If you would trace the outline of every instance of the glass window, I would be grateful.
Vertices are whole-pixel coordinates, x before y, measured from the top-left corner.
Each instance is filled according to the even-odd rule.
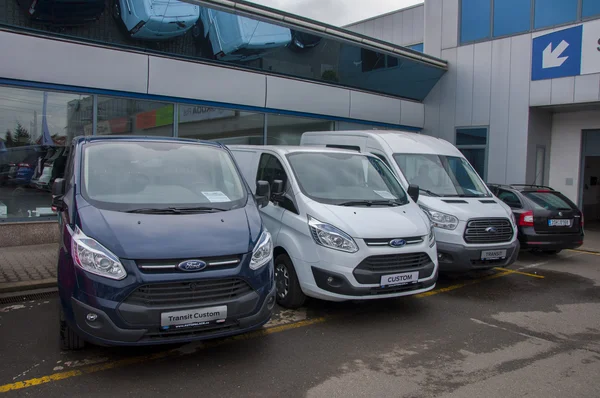
[[[460,148],[459,149],[475,170],[483,179],[486,174],[485,172],[486,170],[486,149],[482,148],[483,149],[470,148],[472,149]]]
[[[466,129],[457,129],[456,145],[486,145],[487,141],[487,128],[470,128]]]
[[[493,36],[501,36],[514,34],[529,31],[531,23],[531,2],[528,0],[496,0],[494,3],[494,14]]]
[[[288,159],[303,193],[312,199],[321,203],[340,205],[359,206],[364,204],[358,202],[368,202],[383,201],[383,205],[391,205],[390,201],[400,204],[408,203],[406,194],[392,173],[379,159],[356,154],[305,152],[299,152],[288,155]]]
[[[497,196],[498,198],[504,202],[509,206],[512,208],[522,208],[522,206],[521,202],[515,193],[506,190],[500,189],[499,190]]]
[[[546,210],[557,210],[555,211],[564,210],[571,210],[577,207],[568,199],[561,194],[557,192],[547,191],[524,191],[523,195],[529,199],[534,203],[536,207],[545,209]]]
[[[216,108],[207,106],[187,105],[179,105],[178,136],[184,138],[189,138],[205,140],[212,140],[231,145],[237,144],[260,145],[264,144],[264,114],[223,108]]]
[[[286,116],[275,114],[267,114],[267,145],[299,145],[303,133],[309,131],[329,131],[333,130],[333,122],[321,119],[305,118]]]
[[[83,177],[82,194],[97,207],[120,211],[137,211],[141,209],[159,209],[167,207],[191,207],[206,206],[226,210],[243,204],[246,194],[242,181],[228,152],[223,149],[210,145],[139,141],[137,142],[98,142],[87,145],[83,157]]]
[[[488,193],[484,185],[468,162],[460,157],[449,156],[430,154],[394,154],[394,158],[406,178],[410,184],[416,184],[428,194],[433,196],[458,197],[477,197],[488,196]]]
[[[167,103],[131,99],[115,97],[106,97],[98,96],[98,112],[97,135],[129,135],[131,134],[153,136],[173,136],[173,115],[174,105]],[[91,130],[91,121],[87,128]]]
[[[460,38],[461,43],[476,41],[490,37],[491,27],[491,0],[462,0],[461,11]]]
[[[582,17],[585,18],[596,16],[600,15],[600,1],[596,0],[581,0],[583,1],[582,8]]]
[[[0,87],[0,221],[11,221],[19,218],[36,219],[42,217],[56,217],[51,208],[51,186],[55,179],[64,177],[66,163],[66,149],[74,137],[92,132],[84,127],[91,123],[93,103],[92,97],[83,95],[31,90],[8,87]]]
[[[444,73],[443,69],[406,58],[366,51],[363,58],[363,47],[327,37],[315,32],[306,32],[194,4],[190,1],[166,0],[88,0],[84,1],[62,0],[3,0],[0,9],[0,24],[27,31],[36,31],[48,35],[133,49],[140,51],[207,61],[301,78],[328,82],[422,101]]]
[[[256,180],[260,181],[258,180],[267,181],[271,186],[275,180],[281,180],[285,188],[287,184],[287,175],[281,163],[275,156],[268,154],[262,154],[261,157],[258,171]]]
[[[413,44],[415,45],[408,46],[408,48],[419,52],[424,52],[424,45],[423,43],[419,43],[417,44]]]
[[[575,21],[577,20],[578,6],[579,0],[535,0],[534,26],[536,29],[553,26]]]
[[[484,179],[486,175],[486,162],[487,142],[488,128],[481,127],[483,128],[460,128],[456,130],[456,146],[463,154],[479,175]]]

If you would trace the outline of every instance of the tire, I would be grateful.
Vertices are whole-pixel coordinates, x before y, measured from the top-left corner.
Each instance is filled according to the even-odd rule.
[[[58,311],[60,311],[59,322],[60,342],[60,346],[61,350],[79,350],[85,348],[85,341],[73,331],[67,323],[64,316],[64,312],[62,308]]]
[[[275,259],[275,278],[277,289],[277,303],[283,307],[291,309],[295,309],[300,307],[304,304],[306,297],[302,291],[292,262],[288,255],[282,254]]]

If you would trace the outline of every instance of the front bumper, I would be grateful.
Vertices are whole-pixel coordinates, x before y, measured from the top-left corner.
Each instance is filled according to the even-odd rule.
[[[459,244],[451,244],[438,241],[438,257],[440,272],[465,272],[475,270],[479,270],[490,269],[496,267],[505,267],[514,263],[517,259],[520,248],[520,242],[517,240],[509,244],[497,246],[467,246]],[[506,258],[498,260],[481,261],[481,253],[483,250],[507,250]]]
[[[223,337],[244,333],[259,328],[269,321],[274,306],[276,290],[274,284],[259,304],[258,309],[251,314],[243,317],[230,319],[221,324],[211,324],[200,327],[190,328],[173,331],[161,331],[158,323],[145,328],[123,328],[116,325],[107,313],[110,309],[105,312],[102,308],[97,308],[82,302],[72,297],[71,304],[73,319],[69,321],[71,327],[86,341],[103,346],[131,346],[179,343]],[[93,313],[98,316],[93,322],[86,319],[88,313]],[[157,317],[151,314],[157,310],[149,310],[150,316],[160,319],[159,312]],[[144,319],[149,314],[140,312],[138,315]],[[228,304],[233,306],[241,303],[235,302]],[[130,312],[130,316],[135,312]]]

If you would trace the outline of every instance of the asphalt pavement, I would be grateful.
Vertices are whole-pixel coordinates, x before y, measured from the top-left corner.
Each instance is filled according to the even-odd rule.
[[[545,397],[599,397],[600,387],[597,378],[600,373],[600,254],[566,251],[555,257],[523,253],[518,263],[506,271],[497,270],[440,280],[435,291],[408,298],[365,302],[329,303],[313,300],[297,311],[279,309],[267,327],[259,331],[233,338],[181,345],[146,348],[111,348],[91,347],[79,352],[60,352],[58,345],[57,297],[9,305],[0,306],[0,392],[9,396],[52,397],[75,396],[98,397],[114,396],[293,397]]]

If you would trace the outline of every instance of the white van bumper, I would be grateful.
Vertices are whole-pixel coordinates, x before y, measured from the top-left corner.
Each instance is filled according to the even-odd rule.
[[[438,241],[438,259],[440,268],[440,272],[465,272],[473,270],[483,270],[498,267],[506,267],[514,263],[517,259],[521,245],[517,239],[512,242],[504,245],[482,246],[478,246],[447,243]],[[493,251],[501,252],[503,256],[497,259],[487,260],[483,259],[484,252]]]

